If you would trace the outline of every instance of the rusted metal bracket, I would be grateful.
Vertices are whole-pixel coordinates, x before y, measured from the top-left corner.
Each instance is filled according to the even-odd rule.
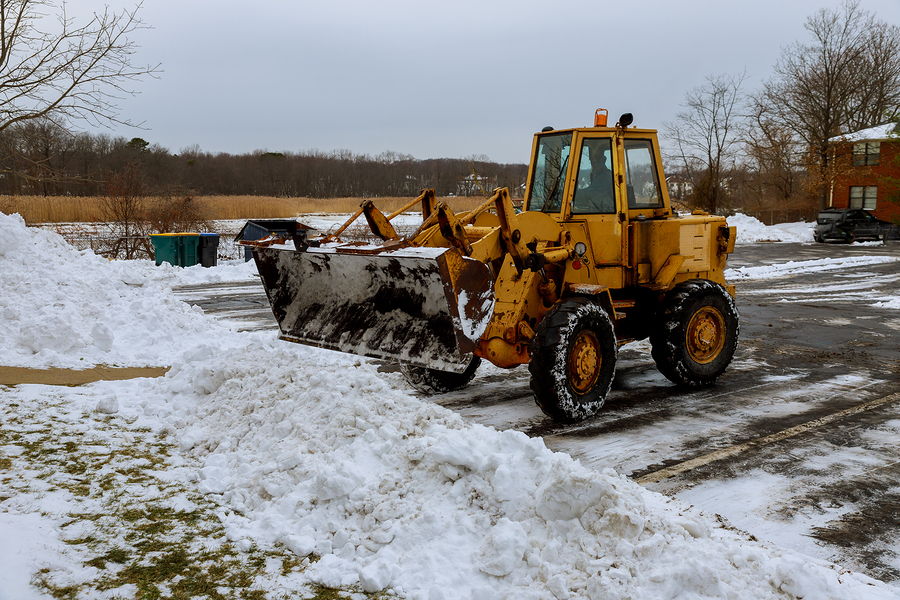
[[[470,243],[468,242],[464,226],[456,217],[447,204],[442,202],[437,205],[437,217],[440,231],[443,237],[467,256],[471,255],[472,249]]]
[[[338,239],[341,234],[362,214],[363,210],[361,205],[360,208],[340,227],[334,233],[327,235],[322,238],[321,243],[328,243]]]
[[[531,254],[522,238],[521,230],[517,226],[517,216],[506,188],[500,188],[494,193],[495,205],[500,224],[501,239],[506,250],[512,258],[517,271],[520,276],[525,267],[525,260]]]
[[[256,240],[241,240],[236,243],[239,245],[253,247],[267,247],[273,245],[285,244],[286,240],[284,236],[276,234],[269,234],[267,237]]]
[[[681,255],[674,254],[669,256],[648,287],[652,289],[668,289],[672,281],[687,258]]]
[[[373,200],[365,200],[361,205],[362,211],[373,234],[385,241],[392,240],[399,240],[400,237],[383,213],[375,206]]]
[[[422,208],[423,222],[428,219],[435,209],[436,200],[435,191],[432,189],[423,189],[419,196],[401,208],[387,216],[387,220],[391,221],[397,216],[408,210],[421,202]]]

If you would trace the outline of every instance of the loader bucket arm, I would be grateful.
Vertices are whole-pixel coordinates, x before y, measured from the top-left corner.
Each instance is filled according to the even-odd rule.
[[[380,359],[398,361],[439,370],[461,372],[467,367],[476,344],[487,325],[493,311],[493,279],[487,265],[466,257],[457,248],[410,248],[391,250],[349,247],[310,248],[302,251],[275,247],[254,248],[254,257],[283,339]]]
[[[357,211],[334,232],[321,238],[320,243],[326,243],[341,239],[340,235],[353,223],[357,220],[360,215],[364,215],[371,231],[375,235],[386,241],[400,239],[390,221],[415,205],[421,203],[422,209],[423,221],[427,221],[434,212],[436,203],[435,193],[433,189],[425,189],[419,196],[404,206],[387,216],[377,209],[371,200],[364,200]]]

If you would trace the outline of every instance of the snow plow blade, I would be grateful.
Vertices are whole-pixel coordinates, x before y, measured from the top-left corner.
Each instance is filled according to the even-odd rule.
[[[455,248],[408,248],[390,251],[361,249],[353,247],[329,248],[310,248],[299,251],[274,247],[253,247],[253,254],[281,334],[282,339],[385,360],[393,360],[443,371],[463,372],[471,359],[472,351],[490,319],[493,308],[493,277],[485,264],[465,257]]]

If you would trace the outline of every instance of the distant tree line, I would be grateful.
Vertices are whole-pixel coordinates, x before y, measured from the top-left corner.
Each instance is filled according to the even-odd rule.
[[[0,131],[0,194],[101,196],[105,193],[107,183],[118,173],[134,169],[140,174],[142,187],[147,194],[157,194],[176,189],[187,190],[195,194],[326,198],[331,197],[415,196],[424,188],[434,188],[439,196],[489,194],[494,187],[508,187],[514,195],[521,196],[527,174],[527,164],[496,164],[484,156],[420,160],[408,155],[388,151],[375,156],[353,153],[349,150],[285,152],[257,151],[245,154],[211,153],[192,147],[181,150],[178,154],[138,137],[130,139],[99,134],[75,133],[50,120],[36,119]]]

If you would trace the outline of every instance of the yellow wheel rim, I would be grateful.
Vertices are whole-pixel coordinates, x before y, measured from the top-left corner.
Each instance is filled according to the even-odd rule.
[[[580,394],[588,392],[595,384],[600,374],[602,363],[599,340],[594,332],[586,330],[579,333],[570,351],[568,359],[568,373],[569,381],[575,391]]]
[[[713,361],[721,352],[725,344],[726,330],[725,319],[721,312],[715,308],[707,306],[697,311],[691,318],[686,331],[686,348],[691,359],[700,364],[707,364]]]

